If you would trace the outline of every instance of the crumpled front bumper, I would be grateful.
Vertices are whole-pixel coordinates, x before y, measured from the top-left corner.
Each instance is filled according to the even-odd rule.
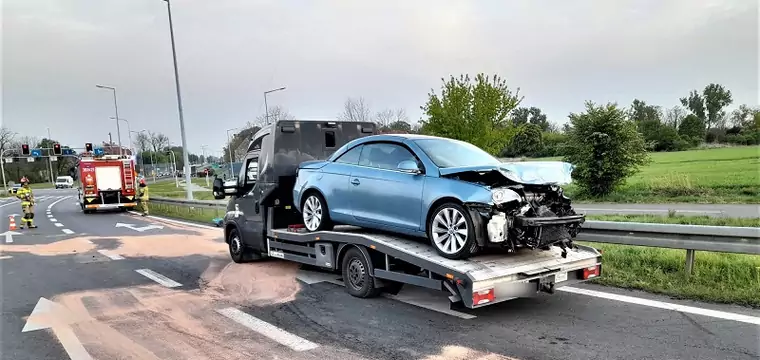
[[[585,220],[585,215],[575,215],[560,217],[531,217],[518,215],[514,217],[514,226],[529,227],[534,227],[552,225],[561,225],[582,224]]]

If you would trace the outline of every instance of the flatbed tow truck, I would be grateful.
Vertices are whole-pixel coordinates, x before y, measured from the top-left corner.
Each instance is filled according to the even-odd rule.
[[[546,250],[520,250],[511,254],[494,248],[465,260],[452,260],[442,257],[423,239],[417,239],[349,226],[336,226],[332,231],[306,232],[300,215],[292,205],[292,189],[298,164],[304,161],[328,158],[339,147],[353,139],[375,133],[375,124],[357,122],[279,121],[265,127],[254,135],[241,169],[237,184],[232,185],[216,178],[213,191],[216,199],[231,196],[222,225],[233,262],[245,262],[270,257],[292,261],[330,271],[340,272],[348,294],[362,298],[378,296],[383,290],[396,295],[405,283],[436,290],[448,295],[452,308],[478,308],[519,297],[530,297],[543,293],[553,293],[556,288],[581,282],[601,275],[602,255],[596,248],[576,244],[564,257],[558,246]]]

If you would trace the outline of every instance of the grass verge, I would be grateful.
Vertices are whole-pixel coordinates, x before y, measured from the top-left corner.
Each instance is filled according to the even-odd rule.
[[[597,243],[579,242],[603,250],[603,276],[591,282],[602,285],[622,288],[642,290],[671,296],[675,298],[735,304],[760,308],[760,261],[760,256],[703,252],[697,252],[692,276],[686,276],[684,271],[685,251],[679,250]],[[153,203],[150,208],[152,214],[207,224],[211,224],[212,219],[224,216],[224,209],[194,208]],[[677,221],[698,222],[709,222],[709,226],[721,220],[730,220],[725,224],[744,224],[744,220],[755,221],[746,224],[753,226],[760,226],[757,219],[728,219],[701,217],[681,217],[620,216],[630,221],[641,221],[643,217],[651,222],[669,221],[673,224]]]
[[[687,276],[684,270],[685,258],[685,250],[679,250],[610,244],[578,242],[603,250],[603,273],[600,278],[592,280],[593,283],[622,288],[642,290],[667,295],[675,298],[696,300],[720,303],[728,303],[760,308],[760,256],[753,255],[731,254],[708,252],[696,252],[692,276]]]
[[[585,217],[590,220],[629,222],[656,223],[692,225],[726,226],[741,227],[760,227],[760,218],[725,218],[705,216],[695,216],[673,215],[668,216],[648,215],[588,215]]]
[[[185,198],[186,194],[185,186],[176,187],[175,181],[170,181],[166,182],[160,182],[149,184],[149,189],[150,195],[163,197],[176,198]],[[193,196],[195,200],[214,200],[212,192],[210,191],[194,191]]]

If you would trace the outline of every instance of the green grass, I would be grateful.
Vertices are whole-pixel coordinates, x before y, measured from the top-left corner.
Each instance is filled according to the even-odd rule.
[[[183,186],[177,187],[174,181],[169,181],[167,182],[160,182],[149,184],[150,195],[154,196],[176,198],[186,198],[186,191]],[[193,196],[195,200],[214,200],[211,190],[207,191],[194,191]]]
[[[200,207],[191,208],[186,206],[152,203],[150,205],[150,214],[186,220],[207,224],[211,223],[213,218],[220,218],[224,216],[225,210],[216,208]]]
[[[693,274],[687,277],[684,271],[685,251],[679,250],[608,244],[578,242],[596,247],[603,251],[603,265],[602,276],[591,281],[598,284],[623,288],[642,290],[671,296],[675,298],[696,300],[720,303],[729,303],[760,308],[760,256],[753,255],[731,254],[708,252],[696,252]]]
[[[587,215],[586,219],[591,220],[629,222],[658,223],[692,225],[726,226],[745,227],[760,227],[760,218],[724,218],[705,216],[693,216],[673,215],[669,216],[647,215]]]
[[[572,184],[566,187],[567,194],[579,202],[608,202],[653,203],[679,202],[694,203],[760,203],[760,146],[743,146],[672,152],[650,153],[651,163],[641,168],[640,172],[627,179],[625,184],[608,196],[596,198],[583,194]],[[545,159],[526,159],[529,160],[562,160],[558,158],[547,158]]]
[[[54,184],[55,183],[30,183],[29,187],[30,186],[33,189],[50,189],[55,187]]]

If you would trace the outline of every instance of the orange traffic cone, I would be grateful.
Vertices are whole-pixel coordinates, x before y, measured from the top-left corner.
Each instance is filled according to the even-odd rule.
[[[9,216],[9,231],[12,231],[17,230],[16,224],[15,221],[15,217],[13,216]]]

